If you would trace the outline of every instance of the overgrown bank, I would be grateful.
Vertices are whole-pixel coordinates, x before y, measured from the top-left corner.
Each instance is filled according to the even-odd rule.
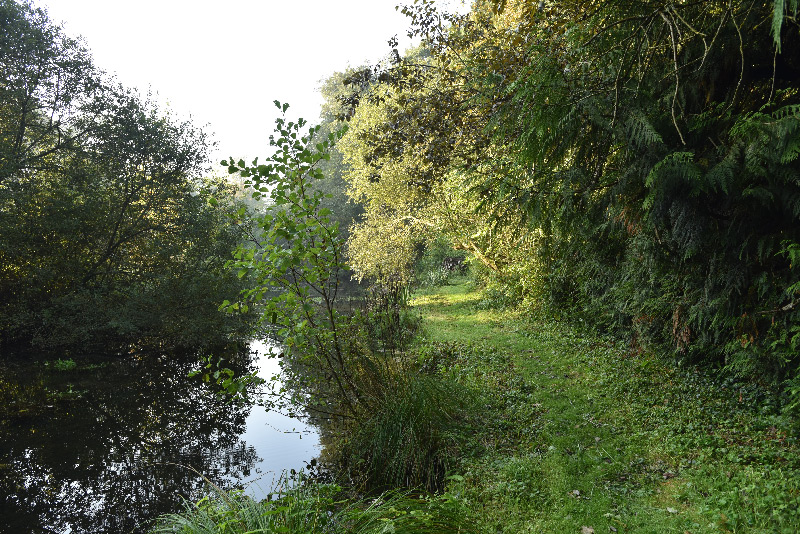
[[[412,300],[412,310],[421,315],[423,331],[403,357],[412,363],[418,389],[432,382],[458,389],[469,401],[450,406],[450,411],[422,410],[405,420],[397,416],[398,434],[413,442],[416,431],[439,437],[427,450],[431,455],[410,455],[402,443],[388,441],[372,462],[360,462],[364,448],[350,450],[350,457],[364,475],[387,472],[386,465],[400,466],[406,460],[411,474],[427,469],[440,480],[431,498],[399,500],[394,497],[376,501],[376,507],[388,503],[377,525],[404,531],[403,521],[418,520],[410,530],[424,528],[429,532],[662,532],[721,533],[794,532],[800,523],[800,459],[796,439],[796,421],[781,414],[773,397],[756,385],[718,378],[699,368],[674,368],[656,356],[545,318],[532,319],[529,312],[485,309],[484,295],[462,279],[457,284],[420,292]],[[325,528],[350,532],[368,503],[343,504],[342,493],[332,495],[327,511],[348,510],[350,519]],[[386,427],[362,426],[363,440],[381,441],[376,431]],[[389,480],[374,478],[383,490],[390,487]],[[321,531],[306,522],[308,532]]]

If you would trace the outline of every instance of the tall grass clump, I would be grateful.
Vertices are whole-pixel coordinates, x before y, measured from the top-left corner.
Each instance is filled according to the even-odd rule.
[[[397,376],[394,384],[383,384],[380,402],[375,403],[376,408],[368,417],[341,434],[328,452],[335,467],[348,475],[350,481],[370,490],[392,488],[423,488],[429,491],[441,489],[444,478],[463,441],[464,432],[469,426],[469,415],[476,413],[477,400],[474,394],[459,384],[438,378],[407,373]]]
[[[164,516],[150,534],[180,533],[185,534],[231,534],[289,532],[295,534],[333,532],[335,503],[334,496],[339,491],[338,487],[330,485],[302,485],[277,498],[259,502],[239,491],[226,492],[216,487],[213,492],[196,503],[186,503],[183,512]]]
[[[378,534],[390,532],[398,534],[408,533],[425,534],[456,532],[464,533],[469,532],[466,526],[467,511],[462,502],[448,495],[442,496],[417,495],[398,492],[387,493],[368,501],[339,499],[342,489],[335,485],[314,483],[306,480],[298,486],[275,498],[258,502],[238,491],[228,492],[215,488],[213,493],[194,504],[187,502],[183,512],[163,516],[150,534],[271,534],[275,533],[310,534]]]

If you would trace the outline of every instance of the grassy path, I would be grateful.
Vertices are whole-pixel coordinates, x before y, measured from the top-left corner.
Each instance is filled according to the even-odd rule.
[[[800,533],[800,454],[796,445],[797,423],[779,415],[758,387],[715,378],[694,369],[675,369],[652,356],[549,320],[530,320],[515,312],[479,309],[481,295],[462,283],[416,294],[412,308],[424,318],[418,350],[439,373],[469,386],[484,399],[483,413],[476,415],[480,428],[454,459],[447,492],[466,501],[479,532],[594,533]]]

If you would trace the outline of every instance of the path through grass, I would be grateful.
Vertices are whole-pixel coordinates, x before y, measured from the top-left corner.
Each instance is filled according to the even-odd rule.
[[[448,493],[467,502],[478,532],[594,533],[800,533],[800,459],[796,439],[796,423],[780,415],[759,387],[717,378],[697,369],[676,369],[654,356],[553,321],[528,319],[519,312],[480,309],[481,295],[464,282],[419,293],[412,300],[413,309],[422,315],[424,328],[417,348],[426,366],[480,391],[485,399],[482,428],[474,433],[467,455],[459,459],[449,480]]]

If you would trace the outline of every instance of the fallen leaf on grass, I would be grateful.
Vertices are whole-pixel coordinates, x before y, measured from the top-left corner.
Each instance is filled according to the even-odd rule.
[[[595,530],[591,527],[586,526],[582,526],[581,529],[581,534],[595,534]]]

